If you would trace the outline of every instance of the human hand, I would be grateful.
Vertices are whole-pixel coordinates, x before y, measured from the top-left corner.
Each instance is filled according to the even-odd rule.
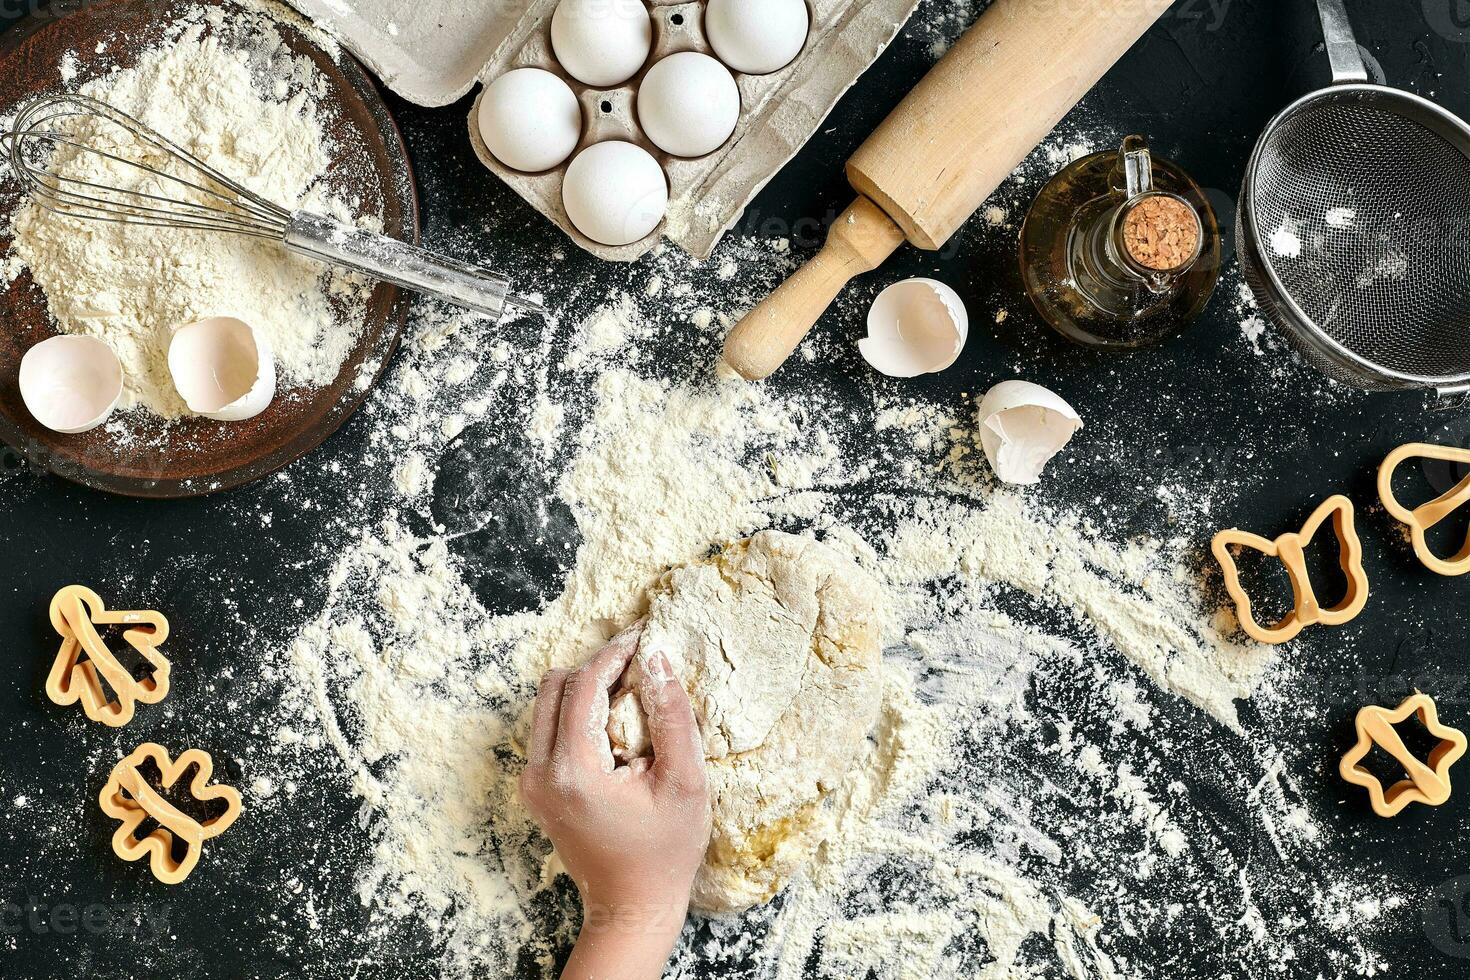
[[[710,810],[701,738],[688,697],[662,653],[644,657],[638,691],[653,742],[654,756],[617,767],[608,738],[609,696],[638,650],[642,628],[635,628],[618,637],[577,672],[551,671],[543,681],[535,703],[528,763],[520,781],[522,799],[551,841],[582,896],[584,927],[564,977],[635,978],[658,977],[685,920],[694,877],[703,859],[710,833]]]

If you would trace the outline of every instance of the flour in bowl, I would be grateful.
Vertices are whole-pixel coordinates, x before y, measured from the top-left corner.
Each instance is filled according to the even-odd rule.
[[[48,308],[61,332],[94,336],[113,346],[126,372],[123,407],[140,406],[168,419],[188,412],[171,382],[165,358],[174,329],[211,316],[234,316],[253,325],[274,351],[282,388],[320,388],[333,382],[357,340],[370,283],[291,255],[273,241],[238,236],[63,218],[28,202],[13,217],[10,263],[23,263],[46,296]],[[163,43],[143,53],[135,65],[85,82],[79,91],[120,109],[263,197],[291,209],[303,207],[355,221],[346,203],[329,196],[320,181],[334,161],[318,103],[326,81],[310,60],[287,49],[269,8],[263,7],[230,16],[217,8],[196,8],[171,27]],[[144,172],[93,153],[59,151],[51,165],[61,177],[109,187],[145,189]],[[115,130],[95,131],[78,122],[78,135],[104,151],[116,142]],[[158,190],[177,195],[183,190],[174,184]]]

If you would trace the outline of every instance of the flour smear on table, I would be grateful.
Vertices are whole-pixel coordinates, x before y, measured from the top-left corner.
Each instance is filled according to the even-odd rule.
[[[314,963],[313,977],[354,977],[363,964],[415,964],[427,933],[435,961],[413,976],[553,975],[579,923],[576,896],[514,796],[536,681],[548,667],[575,665],[645,610],[647,591],[667,569],[768,527],[817,536],[882,583],[891,607],[879,716],[856,772],[830,803],[831,837],[777,900],[738,918],[691,921],[670,965],[669,977],[1195,980],[1195,957],[1218,957],[1210,980],[1267,976],[1379,976],[1390,966],[1372,944],[1379,930],[1404,928],[1402,889],[1342,857],[1329,820],[1288,774],[1321,751],[1278,738],[1299,677],[1269,650],[1237,642],[1230,617],[1213,607],[1195,544],[1209,531],[1209,496],[1171,483],[1148,487],[1175,521],[1175,537],[1121,539],[1097,508],[1061,507],[1046,486],[1024,494],[994,483],[976,441],[974,393],[931,402],[867,374],[843,393],[741,384],[714,367],[725,331],[796,262],[790,241],[729,237],[707,264],[663,249],[630,277],[629,292],[589,298],[564,253],[535,257],[554,308],[579,310],[567,322],[512,320],[500,328],[421,302],[399,358],[363,410],[361,443],[339,442],[239,498],[268,529],[276,511],[300,511],[321,533],[302,566],[328,565],[321,594],[295,600],[313,611],[299,634],[241,662],[220,712],[252,740],[241,760],[252,821],[230,845],[265,850],[307,785],[345,782],[361,804],[355,831],[333,833],[316,867],[284,867],[249,884],[279,896],[282,956]],[[1117,142],[1119,133],[1066,131],[1040,149],[976,220],[975,233],[1012,235],[1038,182],[1074,157]],[[561,507],[575,527],[561,574],[540,582],[546,602],[502,610],[476,581],[512,571],[475,558],[473,547],[556,555]],[[467,448],[477,471],[504,477],[505,460],[480,445],[500,444],[524,490],[445,483],[445,460]],[[1069,454],[1123,452],[1118,420],[1092,419]],[[339,908],[342,868],[351,867],[369,926]],[[331,499],[296,494],[293,480],[309,467],[325,468]],[[818,334],[801,349],[807,361],[845,354],[846,339]],[[942,52],[974,8],[966,2],[927,37]],[[496,529],[513,522],[522,536],[499,542]]]
[[[714,367],[721,338],[736,312],[709,310],[687,291],[678,299],[617,295],[577,324],[510,324],[506,339],[488,341],[475,321],[423,306],[405,354],[373,402],[372,466],[394,468],[390,507],[349,524],[320,615],[262,667],[262,682],[286,691],[272,754],[249,763],[264,811],[283,799],[279,787],[342,771],[362,801],[361,825],[370,842],[357,887],[391,949],[403,918],[433,928],[446,976],[496,975],[531,963],[548,976],[576,932],[576,900],[514,796],[532,695],[543,670],[577,664],[645,610],[646,591],[666,569],[769,526],[814,535],[866,567],[882,584],[896,612],[886,643],[881,714],[857,772],[830,804],[831,839],[776,902],[740,917],[691,923],[670,976],[1155,978],[1173,976],[1192,942],[1222,947],[1251,962],[1288,964],[1301,954],[1345,973],[1373,976],[1387,967],[1369,942],[1402,903],[1389,883],[1342,861],[1285,769],[1285,748],[1247,730],[1237,708],[1241,698],[1272,706],[1286,670],[1269,650],[1233,641],[1229,616],[1202,604],[1202,573],[1179,540],[1116,541],[1081,512],[1055,509],[992,482],[975,438],[972,403],[939,405],[878,389],[858,419],[822,393],[787,397],[722,376]],[[571,510],[582,540],[564,582],[550,582],[544,609],[496,614],[482,604],[458,548],[475,527],[434,529],[436,459],[484,428],[521,433],[525,464]],[[786,262],[769,248],[736,239],[721,249],[746,264]],[[682,364],[653,364],[643,349],[674,338],[689,356]],[[1211,765],[1199,786],[1179,781],[1176,756]],[[1237,807],[1228,825],[1194,797],[1224,794]],[[659,274],[676,281],[688,259],[668,252]],[[525,504],[490,493],[491,520]],[[1237,834],[1270,841],[1269,854],[1241,852]]]
[[[31,202],[10,218],[14,244],[2,269],[6,283],[28,268],[59,330],[104,339],[118,354],[124,369],[124,408],[140,407],[169,420],[189,412],[173,386],[167,363],[168,344],[176,328],[213,316],[234,316],[251,324],[273,349],[282,389],[323,387],[333,382],[356,342],[372,283],[286,253],[279,244],[258,238],[62,217]],[[273,4],[249,3],[242,12],[227,14],[217,7],[192,7],[168,27],[164,41],[141,53],[132,67],[108,69],[105,51],[87,55],[101,69],[77,90],[133,116],[218,171],[287,209],[306,208],[356,222],[350,203],[328,192],[321,180],[333,164],[333,148],[320,107],[328,81],[309,58],[291,52],[275,23],[290,12]],[[62,148],[52,159],[53,171],[79,188],[87,184],[209,204],[208,197],[105,156]],[[77,121],[70,132],[81,143],[135,160],[138,144],[109,125]],[[62,65],[62,81],[78,80],[75,55]]]

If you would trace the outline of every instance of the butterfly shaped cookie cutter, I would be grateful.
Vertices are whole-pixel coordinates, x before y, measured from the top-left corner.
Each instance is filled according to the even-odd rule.
[[[161,745],[146,742],[117,764],[98,798],[104,814],[121,822],[112,839],[113,850],[122,860],[133,862],[148,856],[152,872],[159,881],[171,885],[183,882],[199,863],[204,842],[220,835],[238,819],[243,805],[238,790],[225,785],[208,785],[213,773],[213,759],[202,750],[192,749],[181,753],[175,761]],[[190,797],[202,804],[223,801],[224,812],[201,821],[183,813],[150,784],[140,769],[146,761],[152,761],[160,773],[159,786],[164,792],[173,788],[191,768],[195,771],[187,786]],[[147,819],[158,826],[141,839],[136,833]],[[175,856],[178,844],[183,844],[183,857]]]
[[[1470,573],[1470,532],[1460,551],[1448,560],[1434,554],[1427,541],[1428,531],[1447,519],[1451,514],[1470,500],[1470,475],[1446,493],[1411,510],[1399,501],[1392,487],[1395,474],[1401,465],[1411,459],[1430,459],[1459,464],[1470,464],[1470,450],[1455,447],[1424,444],[1409,444],[1394,450],[1381,465],[1378,478],[1378,492],[1386,510],[1397,520],[1409,528],[1412,546],[1420,561],[1427,567],[1440,575],[1454,577]]]
[[[1448,770],[1467,753],[1467,738],[1461,731],[1442,725],[1438,719],[1437,705],[1429,695],[1417,693],[1395,710],[1370,705],[1361,709],[1356,719],[1357,743],[1341,760],[1340,773],[1345,781],[1368,789],[1373,810],[1381,817],[1392,818],[1414,802],[1437,807],[1446,802],[1452,793]],[[1407,748],[1395,727],[1415,715],[1429,733],[1440,740],[1426,762],[1419,760]],[[1375,746],[1382,748],[1404,768],[1408,777],[1387,788],[1361,764]]]
[[[74,584],[57,591],[50,605],[50,620],[63,640],[44,687],[50,700],[62,707],[80,702],[87,718],[117,728],[133,720],[137,703],[156,704],[166,697],[169,687],[171,664],[158,650],[169,634],[168,620],[156,611],[108,611],[102,599],[93,590]],[[139,681],[100,637],[97,626],[124,625],[123,638],[151,667],[150,675]]]
[[[1238,529],[1222,531],[1213,540],[1212,550],[1224,573],[1224,584],[1235,606],[1242,629],[1252,638],[1262,643],[1275,645],[1289,642],[1310,625],[1342,625],[1357,617],[1365,607],[1369,594],[1369,583],[1363,563],[1363,548],[1355,527],[1353,504],[1346,496],[1336,495],[1324,502],[1313,514],[1300,532],[1286,534],[1273,541]],[[1280,559],[1286,568],[1293,589],[1294,609],[1273,627],[1263,627],[1255,618],[1250,599],[1241,583],[1239,571],[1231,548],[1248,548]],[[1340,565],[1347,579],[1347,590],[1341,602],[1329,608],[1323,608],[1311,584],[1306,564],[1305,549],[1329,518],[1333,523],[1340,549]]]

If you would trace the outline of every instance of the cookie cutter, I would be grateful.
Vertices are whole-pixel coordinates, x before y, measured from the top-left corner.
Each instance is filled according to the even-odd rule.
[[[1467,738],[1461,731],[1439,724],[1436,701],[1421,692],[1417,692],[1395,710],[1369,705],[1360,710],[1356,722],[1358,741],[1340,762],[1340,774],[1345,781],[1368,789],[1374,812],[1385,818],[1395,817],[1413,802],[1439,807],[1452,795],[1448,771],[1467,751]],[[1411,753],[1394,727],[1415,715],[1431,735],[1441,740],[1425,764]],[[1405,768],[1408,777],[1385,789],[1381,781],[1361,765],[1376,744]]]
[[[1212,550],[1224,573],[1225,586],[1236,607],[1241,628],[1252,638],[1262,643],[1277,645],[1289,642],[1309,625],[1341,626],[1357,617],[1365,607],[1369,593],[1369,583],[1363,564],[1363,548],[1355,528],[1353,504],[1346,496],[1335,495],[1318,507],[1300,532],[1285,534],[1273,541],[1238,529],[1222,531],[1213,539]],[[1255,618],[1250,599],[1244,590],[1231,548],[1249,548],[1280,559],[1289,573],[1295,608],[1273,627],[1262,627]],[[1329,518],[1333,521],[1340,548],[1340,564],[1348,583],[1344,598],[1336,606],[1322,608],[1311,584],[1305,560],[1305,549]]]
[[[183,882],[199,862],[204,841],[220,836],[239,817],[243,804],[238,790],[225,785],[208,785],[214,768],[211,756],[199,749],[186,750],[175,761],[161,745],[146,742],[117,764],[98,798],[104,814],[121,822],[112,839],[113,850],[122,860],[132,862],[149,856],[151,871],[159,881],[171,885]],[[225,801],[224,813],[199,822],[181,811],[148,783],[139,767],[150,759],[161,773],[159,784],[164,792],[172,788],[192,767],[196,771],[187,785],[191,798],[202,803]],[[138,828],[149,819],[159,825],[142,839],[137,837]],[[184,844],[183,857],[175,857],[176,844]]]
[[[156,611],[108,611],[98,595],[84,586],[72,585],[57,591],[50,606],[50,621],[63,640],[44,687],[51,702],[64,706],[80,702],[88,718],[112,727],[122,727],[132,721],[137,703],[156,704],[168,695],[171,664],[157,649],[170,633],[167,619]],[[139,681],[117,658],[98,634],[98,625],[128,625],[122,637],[152,668],[150,676]]]
[[[1427,567],[1440,575],[1454,577],[1470,573],[1470,532],[1467,532],[1466,542],[1454,557],[1445,559],[1434,554],[1427,541],[1427,533],[1470,500],[1470,476],[1466,477],[1447,493],[1412,510],[1401,504],[1393,490],[1392,483],[1397,470],[1406,461],[1417,458],[1430,459],[1453,463],[1470,464],[1470,450],[1454,447],[1417,443],[1403,446],[1393,451],[1382,464],[1378,478],[1378,491],[1383,505],[1394,518],[1409,528],[1413,548],[1420,561]]]
[[[62,637],[62,643],[46,683],[46,694],[54,703],[64,706],[80,702],[88,718],[116,728],[127,724],[134,716],[136,703],[157,704],[168,694],[171,663],[156,649],[167,639],[169,628],[166,617],[155,611],[108,611],[97,593],[83,586],[75,585],[62,588],[53,598],[50,609],[51,624]],[[149,677],[139,681],[117,658],[98,634],[98,625],[122,625],[132,627],[124,631],[123,638],[153,668]]]

